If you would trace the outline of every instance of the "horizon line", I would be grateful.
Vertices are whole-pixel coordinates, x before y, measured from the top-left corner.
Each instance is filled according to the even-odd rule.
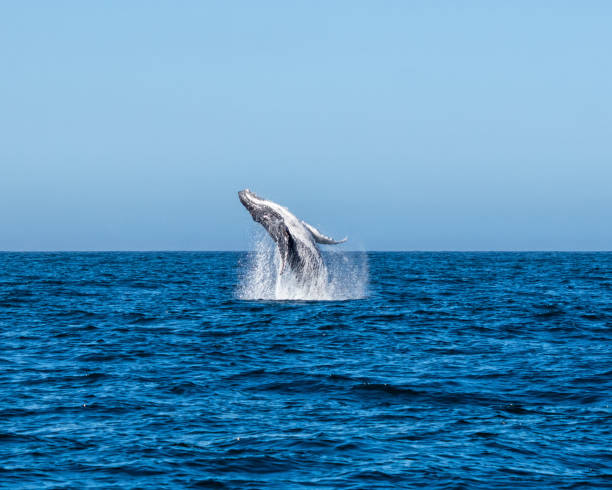
[[[342,249],[342,252],[388,253],[611,253],[612,249],[608,250],[602,249],[382,249],[362,250]],[[254,250],[242,249],[80,249],[42,249],[38,250],[20,249],[2,249],[0,253],[244,253],[251,252]]]

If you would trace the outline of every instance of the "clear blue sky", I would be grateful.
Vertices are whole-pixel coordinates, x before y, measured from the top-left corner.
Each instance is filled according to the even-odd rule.
[[[409,2],[405,1],[237,2],[76,2],[13,2],[0,5],[0,250],[247,249],[254,224],[237,199],[236,192],[245,186],[284,205],[331,236],[348,236],[354,248],[422,250],[612,250],[612,4],[608,2]]]

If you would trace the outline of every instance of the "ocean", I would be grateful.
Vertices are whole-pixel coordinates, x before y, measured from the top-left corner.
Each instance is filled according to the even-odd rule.
[[[318,297],[274,290],[274,271],[264,271],[256,253],[190,252],[6,253],[0,253],[0,488],[410,488],[555,488],[612,487],[612,253],[327,253],[332,286]]]

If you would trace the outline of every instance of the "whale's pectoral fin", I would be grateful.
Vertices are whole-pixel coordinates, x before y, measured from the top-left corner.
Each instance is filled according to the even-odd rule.
[[[302,223],[307,229],[311,234],[315,241],[316,242],[322,244],[328,244],[330,245],[335,244],[339,244],[343,243],[347,241],[347,237],[341,240],[337,241],[330,237],[324,235],[317,229],[311,225],[303,221]]]

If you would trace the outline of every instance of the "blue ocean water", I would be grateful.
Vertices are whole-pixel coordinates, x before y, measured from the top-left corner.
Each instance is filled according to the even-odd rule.
[[[119,488],[201,487],[224,488],[380,488],[426,486],[435,488],[608,487],[612,486],[612,253],[367,253],[369,279],[365,298],[339,301],[248,301],[237,293],[246,258],[242,253],[150,253],[0,253],[0,486],[14,488],[114,487]]]

